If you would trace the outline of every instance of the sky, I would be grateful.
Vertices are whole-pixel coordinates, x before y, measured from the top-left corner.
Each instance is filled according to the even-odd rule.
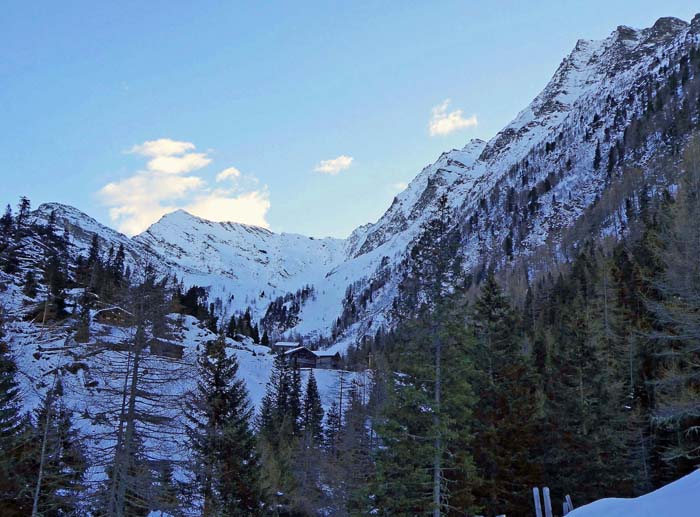
[[[664,15],[690,20],[700,7],[697,1],[465,1],[267,1],[263,2],[207,1],[33,2],[5,0],[0,23],[0,202],[14,204],[25,194],[35,205],[51,201],[73,205],[101,222],[133,236],[167,212],[180,207],[207,219],[235,221],[318,237],[346,237],[356,226],[377,220],[409,181],[444,151],[462,147],[472,138],[490,139],[538,94],[579,38],[601,39],[621,24],[642,28]]]

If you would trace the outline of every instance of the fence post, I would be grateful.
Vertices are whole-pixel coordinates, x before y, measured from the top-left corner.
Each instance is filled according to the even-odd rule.
[[[550,492],[548,487],[544,487],[543,490],[544,501],[545,509],[545,516],[548,517],[553,517],[552,510],[550,495]]]
[[[543,517],[542,512],[540,495],[538,486],[532,489],[535,507],[536,517]]]

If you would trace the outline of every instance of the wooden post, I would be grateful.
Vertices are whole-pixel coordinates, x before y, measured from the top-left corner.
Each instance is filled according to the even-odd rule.
[[[574,506],[571,499],[570,495],[566,494],[565,499],[568,505],[569,509],[569,511],[573,511],[574,510]]]
[[[540,495],[538,487],[534,487],[532,490],[535,507],[536,517],[543,517],[542,512]]]
[[[553,517],[551,502],[550,496],[550,492],[548,487],[544,487],[543,490],[544,502],[545,508],[545,517]]]

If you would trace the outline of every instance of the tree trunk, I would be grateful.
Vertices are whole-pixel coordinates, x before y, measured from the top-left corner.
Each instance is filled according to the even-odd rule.
[[[441,390],[441,340],[436,327],[434,331],[435,355],[435,389],[434,400],[435,404],[434,411],[434,425],[436,434],[435,439],[435,446],[433,466],[433,516],[438,517],[441,515],[441,460],[442,450],[440,420]]]

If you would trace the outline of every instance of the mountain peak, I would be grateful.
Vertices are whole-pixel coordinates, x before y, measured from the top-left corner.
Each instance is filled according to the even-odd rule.
[[[636,29],[629,26],[621,25],[614,30],[613,36],[620,41],[636,41],[639,37],[639,33],[640,31]]]
[[[669,35],[674,36],[689,26],[689,23],[681,19],[673,17],[660,17],[650,29],[655,33],[661,35]]]
[[[158,230],[167,227],[190,228],[194,226],[208,226],[214,228],[220,227],[228,230],[237,229],[248,231],[267,233],[273,233],[268,229],[258,226],[242,223],[230,221],[214,221],[198,216],[181,208],[165,214],[157,221],[150,226],[143,234],[147,233],[158,232]]]

